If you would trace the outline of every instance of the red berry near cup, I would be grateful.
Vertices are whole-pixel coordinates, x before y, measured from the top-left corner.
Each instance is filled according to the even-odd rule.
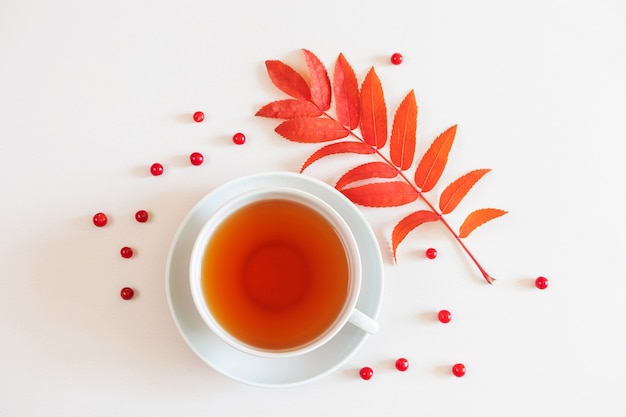
[[[465,365],[461,363],[458,363],[453,365],[452,370],[453,375],[457,377],[461,377],[465,375],[466,371]]]
[[[150,173],[154,176],[159,176],[163,174],[164,170],[164,168],[162,164],[158,163],[153,163],[150,168]]]
[[[98,227],[102,227],[106,225],[108,221],[106,214],[99,212],[100,213],[96,213],[93,217],[93,221],[94,225]]]
[[[438,254],[436,249],[432,248],[428,248],[425,253],[427,258],[431,259],[435,259],[436,258]]]
[[[243,133],[239,132],[235,134],[234,134],[232,139],[234,143],[238,145],[242,145],[245,143],[246,139],[245,135]]]
[[[135,218],[137,222],[144,223],[148,221],[149,215],[147,211],[145,210],[140,210],[135,213]]]
[[[124,287],[120,292],[120,294],[121,298],[125,300],[129,300],[133,298],[134,296],[134,291],[132,288],[128,287]]]
[[[390,60],[393,65],[400,65],[403,61],[403,55],[399,53],[396,52],[391,55]]]
[[[133,256],[133,252],[132,248],[128,247],[122,247],[120,251],[121,256],[124,258],[130,258]]]
[[[373,372],[372,368],[368,367],[364,367],[360,369],[359,373],[360,377],[364,380],[368,380],[372,378],[373,374]]]
[[[543,290],[544,290],[548,287],[549,283],[548,279],[542,276],[539,277],[535,279],[535,285],[538,289]]]
[[[204,160],[204,156],[201,153],[197,152],[192,152],[194,153],[190,154],[190,161],[192,165],[197,166],[201,165],[202,164]]]
[[[445,310],[440,310],[438,313],[438,320],[442,323],[449,323],[451,320],[451,315],[450,311],[443,309]]]
[[[202,122],[204,120],[205,116],[203,112],[201,111],[196,111],[193,115],[193,120],[198,123]]]
[[[402,372],[406,371],[409,367],[409,363],[407,359],[405,358],[400,358],[396,360],[395,365],[396,369]]]

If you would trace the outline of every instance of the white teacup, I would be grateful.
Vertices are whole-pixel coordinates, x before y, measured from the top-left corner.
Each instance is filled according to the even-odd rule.
[[[375,320],[355,309],[361,286],[361,262],[358,247],[351,230],[339,214],[329,205],[318,197],[297,189],[282,187],[266,187],[244,193],[226,202],[213,213],[199,233],[193,247],[190,260],[190,287],[195,306],[203,320],[214,333],[226,343],[246,353],[268,357],[282,357],[299,355],[313,350],[328,342],[349,322],[366,332],[373,333],[379,329]]]

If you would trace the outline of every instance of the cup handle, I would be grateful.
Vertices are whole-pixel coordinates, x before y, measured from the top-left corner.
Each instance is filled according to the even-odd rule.
[[[379,329],[379,325],[375,320],[356,309],[355,308],[352,312],[350,317],[348,321],[352,324],[358,327],[364,331],[371,334],[376,333]]]

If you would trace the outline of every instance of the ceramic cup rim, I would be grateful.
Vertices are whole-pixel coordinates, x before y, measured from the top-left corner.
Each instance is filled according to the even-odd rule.
[[[204,322],[222,341],[239,350],[249,354],[264,357],[289,357],[305,354],[322,346],[332,339],[347,323],[356,307],[361,287],[362,273],[359,249],[355,238],[349,226],[338,212],[321,198],[302,190],[288,187],[274,186],[266,186],[237,195],[226,202],[216,209],[203,225],[193,244],[189,265],[189,279],[192,298],[196,309]],[[263,349],[243,343],[228,333],[213,316],[204,297],[201,285],[202,273],[202,260],[207,245],[216,227],[234,211],[253,203],[273,199],[287,200],[304,204],[313,209],[327,219],[335,229],[342,242],[349,263],[349,290],[342,310],[331,326],[321,335],[306,344],[291,349],[279,350]]]

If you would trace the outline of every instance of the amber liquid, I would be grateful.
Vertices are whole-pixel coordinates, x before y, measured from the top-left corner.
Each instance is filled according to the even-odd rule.
[[[218,228],[208,243],[203,260],[202,275],[202,287],[209,307],[221,327],[241,342],[260,349],[282,351],[300,347],[320,337],[338,318],[346,301],[349,283],[349,268],[346,253],[338,234],[327,220],[314,210],[302,204],[284,200],[267,200],[241,208],[231,214]]]

